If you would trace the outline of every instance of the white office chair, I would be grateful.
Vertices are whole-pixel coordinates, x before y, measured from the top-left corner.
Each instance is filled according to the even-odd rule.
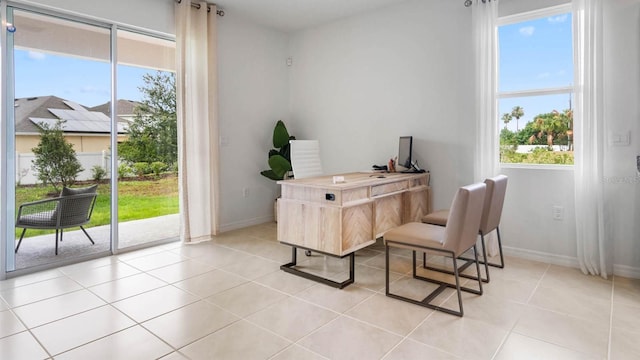
[[[319,142],[318,140],[290,140],[290,155],[293,173],[295,179],[299,179],[322,175],[323,175],[322,164],[321,165]]]
[[[323,175],[322,164],[321,165],[319,142],[318,140],[290,140],[290,156],[294,178],[296,179],[300,179]],[[309,256],[311,255],[311,250],[306,250],[304,255]]]

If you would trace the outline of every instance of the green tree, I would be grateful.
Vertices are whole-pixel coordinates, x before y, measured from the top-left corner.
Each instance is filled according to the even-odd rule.
[[[516,135],[518,134],[514,132],[513,132],[506,128],[505,128],[501,130],[500,135],[500,145],[516,145],[518,144]]]
[[[502,116],[501,120],[503,121],[505,125],[504,129],[508,129],[507,128],[508,123],[512,120],[512,114],[510,113],[504,113]]]
[[[516,107],[513,107],[511,114],[512,117],[516,119],[516,131],[519,131],[519,124],[518,122],[520,118],[524,116],[524,112],[523,108],[519,106],[514,106]]]
[[[566,144],[568,139],[567,134],[567,130],[569,129],[572,122],[572,111],[568,109],[561,112],[554,110],[549,113],[537,115],[532,126],[539,131],[538,138],[546,138],[546,145],[551,146],[554,144]]]
[[[523,145],[527,144],[532,145],[544,145],[546,142],[542,142],[538,135],[541,135],[540,131],[534,126],[534,122],[527,122],[524,128],[517,133],[517,143]]]
[[[58,193],[61,190],[58,185],[67,186],[72,185],[75,181],[77,176],[83,169],[77,158],[73,145],[69,143],[65,140],[62,128],[63,121],[59,120],[52,126],[45,123],[39,123],[40,133],[40,140],[37,146],[32,148],[35,158],[32,162],[33,168],[36,173],[39,180],[46,184],[51,184]]]
[[[130,163],[147,162],[145,163],[162,162],[170,167],[177,162],[177,128],[175,74],[158,71],[154,74],[147,73],[143,76],[144,86],[139,88],[143,95],[143,100],[135,109],[135,117],[128,129],[128,138],[117,146],[120,158]]]

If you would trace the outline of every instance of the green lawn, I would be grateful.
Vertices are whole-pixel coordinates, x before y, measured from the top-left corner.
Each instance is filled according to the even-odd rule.
[[[120,222],[142,219],[178,213],[178,189],[177,176],[173,175],[164,178],[141,180],[136,179],[130,180],[119,180],[118,185],[118,218]],[[84,228],[110,224],[110,184],[100,184],[98,188],[98,195],[90,223]],[[16,191],[16,216],[20,204],[27,202],[43,199],[56,192],[51,186],[17,186]],[[50,233],[55,233],[55,231],[49,231],[30,229],[26,232],[25,237],[33,236]],[[19,227],[16,231],[17,238],[23,230]],[[73,187],[87,186],[79,184]]]

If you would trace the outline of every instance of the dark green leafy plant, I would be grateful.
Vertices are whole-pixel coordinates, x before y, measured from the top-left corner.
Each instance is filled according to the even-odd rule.
[[[160,162],[170,165],[177,163],[177,130],[175,74],[158,71],[154,74],[148,73],[143,75],[144,86],[138,87],[144,98],[135,108],[135,119],[129,124],[126,140],[118,144],[118,153],[120,158],[130,163],[147,162],[147,163]]]
[[[77,158],[76,154],[72,144],[66,141],[62,128],[64,122],[60,120],[52,126],[42,123],[39,124],[40,130],[40,141],[36,147],[32,149],[36,159],[32,160],[33,168],[37,174],[38,179],[45,184],[51,184],[57,193],[62,189],[58,185],[67,186],[72,185],[75,181],[77,176],[83,169]]]
[[[292,170],[290,158],[290,147],[289,140],[295,140],[295,136],[290,136],[285,125],[282,120],[278,120],[273,132],[273,143],[274,149],[271,149],[268,154],[268,163],[271,169],[262,171],[261,174],[266,177],[273,180],[280,180],[284,179],[288,172]]]

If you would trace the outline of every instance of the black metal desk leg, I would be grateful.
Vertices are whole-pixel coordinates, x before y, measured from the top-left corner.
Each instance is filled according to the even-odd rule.
[[[342,258],[349,256],[349,278],[341,282],[337,282],[327,278],[305,272],[302,271],[295,268],[297,260],[297,247],[292,247],[292,258],[291,262],[281,265],[280,269],[286,272],[311,280],[315,281],[337,288],[341,289],[354,282],[355,262],[355,253],[351,253],[348,255],[342,257],[323,253],[325,255]]]

